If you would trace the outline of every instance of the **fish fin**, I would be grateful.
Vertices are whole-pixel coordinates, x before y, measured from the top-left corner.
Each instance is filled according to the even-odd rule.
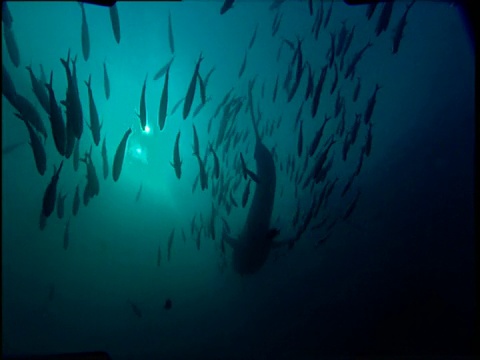
[[[76,54],[74,58],[71,60],[72,64],[72,65],[76,65],[78,54]]]
[[[257,174],[256,174],[252,171],[247,168],[246,171],[246,172],[249,176],[255,183],[259,183],[260,182]]]

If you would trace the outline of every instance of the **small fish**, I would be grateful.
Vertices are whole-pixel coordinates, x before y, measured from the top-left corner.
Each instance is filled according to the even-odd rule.
[[[335,91],[338,81],[338,68],[336,63],[334,63],[335,71],[335,76],[330,90],[330,94],[333,94],[334,90]]]
[[[377,25],[375,29],[375,34],[378,36],[382,32],[387,30],[390,20],[393,8],[394,1],[390,1],[384,3],[381,13],[378,20]]]
[[[202,103],[198,104],[193,113],[192,118],[195,118],[203,108],[207,102],[208,102],[212,99],[211,98],[210,96],[209,98],[207,98],[205,103]]]
[[[63,160],[62,160],[58,169],[58,171],[54,166],[54,173],[49,184],[48,185],[45,191],[43,199],[43,204],[42,208],[44,216],[48,218],[54,210],[56,202],[57,190],[57,185],[59,178],[59,176],[63,166]]]
[[[213,154],[214,158],[214,171],[213,173],[215,178],[218,179],[219,177],[219,168],[220,168],[218,156],[217,155],[213,148],[212,144],[209,144],[209,149],[212,154]]]
[[[320,97],[324,82],[328,65],[327,63],[322,69],[322,71],[320,77],[316,86],[315,89],[312,101],[312,106],[311,111],[312,117],[315,117],[316,113],[317,113],[320,99]]]
[[[331,17],[331,15],[333,7],[333,0],[332,0],[330,4],[330,6],[327,12],[324,20],[323,27],[326,28],[328,24]]]
[[[277,95],[278,87],[278,82],[279,78],[278,73],[276,79],[276,80],[273,92],[272,101],[274,103],[275,103]]]
[[[27,122],[34,127],[37,132],[41,134],[44,139],[46,139],[48,135],[47,134],[46,128],[40,115],[33,104],[26,98],[18,93],[16,93],[14,99],[14,103],[12,104],[19,113],[15,113],[15,116]],[[2,81],[3,84],[3,78]]]
[[[174,56],[172,56],[172,57],[167,63],[162,66],[158,72],[154,75],[153,79],[154,81],[158,80],[166,74],[167,70],[169,70],[170,67],[174,59]]]
[[[50,74],[50,83],[44,85],[48,88],[50,103],[50,124],[52,128],[53,139],[58,152],[61,156],[65,155],[66,136],[65,123],[63,120],[62,112],[59,107],[55,98],[55,94],[52,87],[53,77],[53,71]]]
[[[7,27],[9,26],[5,26],[4,29],[3,33],[5,42],[7,48],[7,52],[9,55],[10,60],[11,60],[13,65],[17,68],[20,66],[20,54],[13,30],[14,29]],[[2,4],[3,5],[4,1]]]
[[[200,73],[197,74],[198,78],[199,85],[201,100],[201,104],[205,105],[206,101],[207,101],[206,96],[206,88],[201,76],[200,77]]]
[[[196,86],[196,82],[198,77],[199,69],[201,63],[203,59],[202,54],[200,54],[193,73],[187,92],[185,98],[183,110],[183,119],[185,120],[188,116],[192,106],[195,93]]]
[[[376,84],[375,90],[368,101],[366,109],[364,115],[363,120],[364,118],[364,123],[367,124],[371,121],[371,119],[376,101],[376,97],[378,90],[382,88],[381,87],[380,85]]]
[[[372,143],[372,123],[368,123],[369,126],[366,139],[365,148],[365,155],[368,157],[370,155]]]
[[[146,123],[147,123],[146,104],[145,96],[146,88],[146,83],[148,75],[148,73],[145,78],[144,83],[142,89],[140,103],[140,112],[141,113],[137,114],[140,120],[141,127],[143,131],[145,131]]]
[[[209,71],[205,77],[204,80],[204,86],[206,87],[209,81],[209,79],[212,74],[215,70],[216,69],[214,65]]]
[[[373,2],[368,4],[366,15],[368,20],[370,20],[375,10],[377,5],[378,5],[378,2]]]
[[[330,49],[329,68],[331,68],[332,67],[334,62],[335,56],[335,34],[331,32],[330,31],[331,45]]]
[[[193,130],[193,136],[194,140],[193,149],[193,155],[198,156],[199,156],[199,141],[196,129],[194,124],[192,124]]]
[[[120,31],[120,24],[119,20],[118,9],[116,3],[113,4],[113,5],[109,7],[110,17],[112,28],[116,42],[120,43],[121,36]]]
[[[38,100],[43,109],[45,110],[47,114],[50,114],[50,105],[49,94],[45,87],[48,83],[44,83],[40,80],[38,80],[32,70],[31,66],[27,66],[25,67],[29,73],[32,85],[32,89]]]
[[[352,97],[353,102],[356,102],[358,98],[360,90],[361,85],[360,78],[361,77],[357,77],[357,83],[354,90],[353,95],[353,99]]]
[[[83,131],[83,112],[78,89],[78,85],[76,75],[76,60],[72,61],[73,71],[71,71],[69,66],[70,58],[70,49],[67,56],[67,59],[60,59],[60,60],[66,71],[68,85],[67,90],[66,99],[60,102],[66,107],[66,124],[67,138],[65,156],[68,159],[72,153],[74,146],[74,138],[80,139]]]
[[[242,153],[240,153],[240,157],[242,169],[243,176],[246,181],[247,178],[247,169]]]
[[[244,58],[241,64],[238,75],[239,79],[242,76],[244,72],[246,67],[247,57],[248,51],[246,51],[244,57]]]
[[[314,88],[313,77],[312,71],[310,63],[307,62],[307,65],[309,70],[308,77],[308,81],[305,96],[305,100],[312,96]]]
[[[373,43],[369,41],[365,46],[356,53],[353,56],[351,61],[344,74],[344,78],[346,79],[350,76],[353,76],[354,71],[356,66],[358,62],[362,57],[364,53],[369,47],[373,46]]]
[[[227,11],[233,7],[234,0],[225,0],[220,10],[220,15],[222,15],[226,13]]]
[[[167,298],[164,305],[164,309],[168,310],[172,308],[172,303],[171,299],[168,298],[168,300]]]
[[[90,46],[89,33],[84,6],[83,2],[79,2],[82,12],[81,36],[82,46],[82,50],[83,56],[85,61],[88,61],[89,56],[90,52]]]
[[[109,171],[108,160],[106,144],[106,138],[104,137],[102,144],[102,148],[101,153],[103,161],[103,174],[105,180],[108,176]]]
[[[172,25],[171,14],[169,11],[168,20],[168,26],[169,44],[172,55],[175,51],[174,43],[174,39]]]
[[[259,24],[257,23],[255,27],[254,32],[249,43],[249,49],[251,49],[252,48],[256,38],[258,27]]]
[[[174,149],[174,156],[173,163],[171,163],[172,166],[175,170],[176,175],[179,180],[181,177],[181,168],[182,162],[180,158],[179,145],[180,135],[180,131],[179,131],[176,138]]]
[[[160,101],[158,120],[158,123],[161,131],[164,128],[167,115],[168,101],[168,93],[169,73],[169,69],[168,67],[165,78],[164,85]]]
[[[102,125],[99,120],[98,112],[96,107],[91,86],[91,74],[88,79],[85,83],[87,87],[88,92],[89,104],[90,124],[87,123],[92,133],[93,140],[95,145],[98,146],[100,142],[100,133]]]
[[[182,98],[178,100],[173,107],[170,113],[170,116],[172,116],[176,111],[184,100],[186,98]]]
[[[116,150],[113,163],[113,167],[112,176],[114,181],[116,182],[119,178],[120,174],[122,170],[125,154],[126,146],[128,138],[132,132],[133,131],[129,128],[125,133],[121,141]]]
[[[199,175],[201,187],[202,191],[206,189],[208,189],[208,177],[206,171],[204,162],[202,160],[198,154],[197,154],[196,158],[197,158],[199,166]]]
[[[7,5],[7,2],[5,1],[6,2],[2,2],[2,22],[6,28],[7,28],[11,29],[12,27],[13,19]]]
[[[252,171],[248,169],[246,171],[248,175],[254,182],[258,184],[259,182],[260,184],[260,180],[257,174],[256,174]]]
[[[108,100],[110,96],[110,83],[105,60],[103,64],[104,76],[104,90],[107,101]]]
[[[392,49],[392,53],[395,54],[397,53],[400,45],[400,42],[403,37],[404,28],[405,28],[407,21],[406,22],[407,15],[410,9],[413,5],[416,0],[413,0],[408,4],[404,13],[400,19],[394,31]]]
[[[303,148],[303,121],[300,122],[300,127],[297,144],[297,151],[298,157],[301,157]]]

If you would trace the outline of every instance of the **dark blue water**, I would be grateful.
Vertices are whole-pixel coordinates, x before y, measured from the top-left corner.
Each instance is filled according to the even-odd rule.
[[[475,303],[473,190],[474,100],[474,52],[464,21],[455,7],[440,3],[418,2],[411,8],[398,53],[391,54],[393,32],[407,5],[396,1],[387,31],[374,35],[382,7],[378,6],[369,22],[365,6],[351,7],[335,1],[327,28],[322,27],[317,40],[311,32],[319,2],[314,2],[314,16],[309,15],[307,1],[287,1],[274,11],[268,1],[236,1],[234,7],[220,16],[221,2],[194,1],[181,3],[118,3],[121,43],[114,39],[108,8],[85,4],[90,41],[90,57],[84,61],[81,38],[81,10],[77,3],[9,2],[13,30],[20,56],[20,65],[15,67],[3,40],[2,61],[18,92],[33,103],[47,128],[47,172],[41,177],[36,169],[32,150],[27,143],[2,157],[2,354],[42,354],[105,350],[115,359],[315,359],[354,355],[377,356],[473,356]],[[77,55],[77,77],[85,124],[79,147],[82,158],[92,145],[87,87],[83,83],[92,75],[92,89],[106,141],[110,174],[103,180],[101,146],[93,146],[92,159],[101,183],[99,194],[72,216],[72,201],[78,184],[82,194],[87,182],[84,162],[75,173],[72,158],[64,160],[57,191],[67,195],[63,220],[54,211],[43,230],[38,227],[44,191],[62,158],[54,146],[49,119],[32,91],[27,65],[39,76],[41,63],[48,78],[53,71],[53,87],[58,102],[66,97],[67,79],[60,58],[66,58],[69,48],[73,59]],[[232,268],[232,248],[221,251],[222,217],[236,237],[244,227],[255,187],[254,181],[246,208],[240,206],[246,182],[240,169],[240,151],[251,171],[256,171],[253,128],[247,107],[248,83],[255,78],[253,103],[264,145],[275,149],[276,191],[271,226],[281,230],[275,241],[283,241],[257,273],[241,276]],[[334,66],[328,69],[316,117],[311,116],[312,97],[305,100],[308,68],[304,70],[297,95],[289,103],[283,84],[294,53],[284,42],[278,62],[276,56],[284,38],[296,45],[298,35],[302,42],[303,61],[311,64],[315,86],[330,50],[330,32],[338,35],[343,23],[356,30],[333,94]],[[216,150],[224,183],[230,186],[224,201],[211,191],[220,181],[212,177],[213,157],[207,157],[208,189],[191,189],[200,169],[192,151],[194,123],[199,137],[201,159],[218,134],[224,110],[207,126],[218,105],[232,87],[232,96],[240,99],[243,105],[230,130],[243,136],[237,143],[227,137]],[[326,159],[334,161],[323,182],[302,189],[303,183],[311,174],[316,155],[303,167],[309,145],[326,116],[330,116],[316,154],[321,153],[332,135],[335,141]],[[215,66],[205,91],[210,100],[194,119],[192,112],[202,101],[197,87],[190,115],[183,121],[182,106],[170,116],[174,104],[185,96],[200,52],[204,58],[199,69],[202,78]],[[344,162],[341,149],[357,113],[363,115],[377,83],[381,86],[372,115],[372,147],[370,157],[361,155],[368,129],[362,118],[356,142],[352,145]],[[28,132],[10,102],[2,96],[2,146],[28,141]],[[153,80],[155,73],[172,58],[168,38],[168,15],[170,11],[175,44],[175,57],[169,72],[168,115],[162,132],[156,123],[165,79]],[[338,177],[334,190],[293,246],[286,245],[299,231],[315,198]],[[111,176],[114,152],[127,128],[132,128],[120,178],[116,183]],[[181,132],[182,177],[178,179],[171,165],[177,132]],[[354,54],[371,40],[372,44],[359,61],[352,81],[343,75]],[[142,132],[138,116],[141,91],[145,77],[148,132]],[[335,131],[343,115],[333,116],[338,91],[345,99],[345,134]],[[300,159],[297,154],[298,130],[294,120],[303,101],[303,151]],[[341,192],[362,156],[364,164],[344,198]],[[105,99],[103,77],[104,60],[110,77],[111,96]],[[359,190],[361,195],[351,215],[344,221],[343,215]],[[278,33],[272,37],[272,24],[277,13],[281,18]],[[351,99],[358,77],[362,84],[357,102]],[[70,220],[69,246],[64,250],[64,228]],[[174,228],[170,260],[166,260],[169,236]],[[216,238],[209,230],[213,203]],[[276,102],[271,101],[277,75],[279,82]],[[230,194],[239,205],[227,212]],[[257,37],[251,49],[247,49],[257,23]],[[245,74],[237,76],[247,50]],[[295,161],[293,175],[286,165],[292,157]],[[166,299],[172,300],[172,309],[164,309]],[[331,3],[324,2],[324,20]],[[298,206],[299,223],[292,225]],[[281,117],[280,126],[266,132]],[[141,311],[141,317],[133,311],[132,303]],[[163,255],[157,267],[158,247]],[[333,60],[340,67],[341,55]],[[303,175],[296,186],[294,177]]]

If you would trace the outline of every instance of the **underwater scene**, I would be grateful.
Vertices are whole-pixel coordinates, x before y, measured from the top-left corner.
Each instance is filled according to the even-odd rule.
[[[453,2],[397,1],[358,5],[328,0],[189,1],[115,2],[2,2],[2,353],[4,357],[104,352],[112,359],[327,359],[362,357],[473,357],[475,318],[474,167],[475,60],[473,39],[465,16]]]

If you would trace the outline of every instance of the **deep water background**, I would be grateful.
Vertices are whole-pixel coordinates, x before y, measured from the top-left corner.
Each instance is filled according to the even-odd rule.
[[[335,1],[329,25],[316,42],[309,33],[315,16],[309,16],[307,2],[286,1],[280,8],[283,15],[279,33],[272,39],[270,2],[237,1],[235,7],[220,17],[221,2],[119,2],[121,43],[114,42],[107,8],[85,4],[91,44],[91,55],[86,63],[81,55],[81,8],[74,2],[8,2],[22,65],[15,69],[2,42],[2,62],[10,74],[17,90],[36,105],[51,136],[48,118],[34,96],[25,66],[31,64],[37,76],[42,63],[48,76],[53,70],[56,100],[63,99],[67,83],[61,58],[78,55],[78,80],[84,116],[88,120],[88,98],[84,81],[92,74],[92,88],[106,138],[110,165],[117,145],[128,126],[133,129],[120,181],[100,180],[100,194],[71,218],[71,203],[76,186],[85,187],[85,165],[74,173],[71,159],[64,164],[58,189],[67,194],[65,219],[50,217],[44,232],[38,226],[43,193],[60,158],[50,137],[47,141],[47,173],[39,177],[28,144],[2,157],[2,352],[7,355],[105,350],[115,359],[304,359],[353,355],[410,356],[473,355],[475,306],[474,243],[474,50],[457,9],[446,4],[419,1],[412,7],[398,55],[391,55],[391,31],[403,13],[406,3],[396,2],[388,31],[376,38],[374,30],[380,9],[367,21],[364,6],[350,7]],[[297,97],[288,105],[283,89],[274,105],[270,99],[277,73],[283,83],[291,52],[284,48],[280,62],[275,59],[282,37],[294,40],[296,34],[307,34],[302,48],[318,79],[330,42],[329,31],[339,31],[342,19],[357,27],[346,61],[370,40],[375,45],[366,51],[355,71],[363,83],[358,101],[353,104],[350,99],[355,83],[340,77],[339,87],[347,100],[347,127],[352,125],[355,112],[363,112],[376,83],[381,85],[373,115],[373,147],[348,197],[338,195],[359,160],[360,144],[355,144],[346,163],[341,160],[341,145],[334,146],[335,160],[329,179],[340,179],[323,214],[340,215],[359,187],[362,195],[350,220],[338,222],[330,239],[318,248],[313,247],[320,234],[307,231],[291,251],[280,250],[277,261],[269,260],[259,273],[243,277],[233,272],[227,252],[228,268],[220,272],[218,240],[203,236],[199,251],[189,230],[192,217],[210,217],[211,191],[190,190],[199,166],[191,154],[192,116],[183,121],[180,110],[167,118],[166,129],[160,133],[156,121],[163,80],[153,81],[152,77],[170,58],[166,23],[171,10],[175,40],[175,57],[170,74],[169,113],[174,103],[185,95],[198,54],[203,53],[202,75],[215,65],[206,93],[213,98],[194,120],[203,150],[216,136],[218,117],[208,135],[207,123],[219,102],[233,86],[237,95],[247,95],[248,80],[258,74],[256,89],[264,120],[282,117],[282,126],[263,140],[269,148],[275,145],[281,162],[296,152],[297,136],[292,127],[301,100]],[[293,183],[277,169],[277,196],[272,220],[284,239],[294,234],[291,221],[298,200],[294,196]],[[317,117],[311,120],[309,99],[304,110],[304,138],[308,145],[325,115],[333,112],[335,96],[326,95],[333,77],[329,70]],[[14,115],[14,108],[2,97],[2,146],[29,139],[24,126]],[[151,134],[141,133],[137,116],[142,85],[147,74],[147,111]],[[170,164],[177,131],[181,131],[182,178],[178,181]],[[171,260],[156,266],[158,245],[166,252],[168,234],[176,228]],[[247,211],[235,208],[227,218],[234,233],[241,231]],[[256,24],[260,24],[255,44],[249,52],[245,75],[239,79],[237,73]],[[103,88],[103,60],[107,60],[112,96],[106,101]],[[254,168],[252,135],[242,147],[248,165]],[[89,149],[93,138],[85,125],[80,147],[82,154]],[[237,120],[239,128],[252,130],[249,115],[242,109]],[[64,225],[70,217],[70,246],[66,252],[62,246]],[[299,197],[307,212],[313,194],[299,188]],[[93,150],[93,161],[101,176],[100,146]],[[141,309],[143,317],[135,317],[127,301],[134,301]],[[139,203],[134,202],[140,183],[144,185]],[[169,297],[174,307],[167,312],[162,306]],[[325,138],[335,131],[336,123],[327,126]],[[363,121],[358,139],[364,140],[366,130]],[[53,300],[47,299],[51,285],[56,289]],[[230,164],[239,150],[229,150]],[[222,171],[235,172],[222,161]],[[266,96],[258,95],[264,80]],[[187,235],[186,243],[181,239],[181,228]]]

